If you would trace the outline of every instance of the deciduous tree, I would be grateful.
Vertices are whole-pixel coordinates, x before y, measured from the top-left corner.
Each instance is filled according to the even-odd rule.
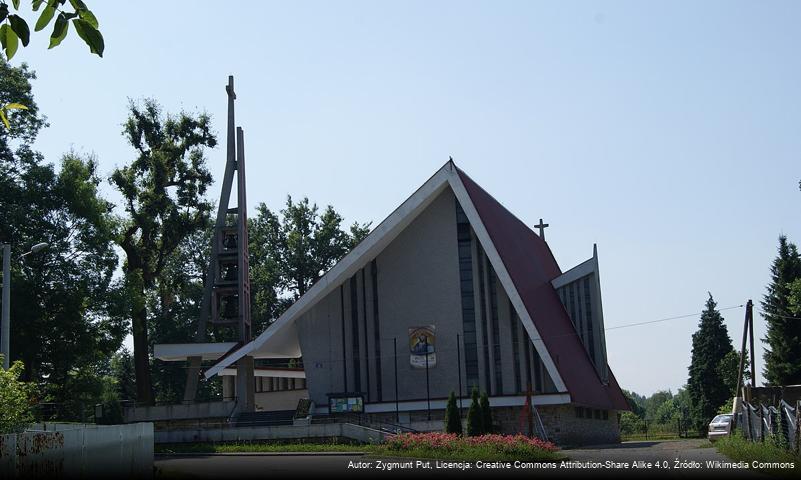
[[[132,327],[137,388],[137,400],[148,404],[153,402],[149,363],[147,294],[155,289],[164,269],[172,254],[187,237],[207,225],[212,204],[203,196],[213,180],[205,165],[204,149],[216,147],[216,137],[211,131],[209,118],[206,114],[194,115],[182,113],[176,116],[164,115],[155,100],[146,100],[140,104],[131,102],[129,118],[124,125],[124,135],[136,152],[136,158],[127,166],[116,169],[110,180],[124,197],[124,208],[127,215],[116,240],[126,255],[124,270]]]
[[[277,215],[263,203],[258,205],[256,218],[250,219],[249,241],[252,284],[251,283],[253,317],[257,332],[268,326],[270,320],[278,317],[290,305],[301,296],[327,271],[369,233],[370,223],[353,223],[348,231],[343,228],[343,218],[329,204],[321,214],[317,205],[304,198],[299,202],[294,202],[290,195],[284,208]]]

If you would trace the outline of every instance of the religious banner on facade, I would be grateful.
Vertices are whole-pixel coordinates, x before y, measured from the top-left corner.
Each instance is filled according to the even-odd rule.
[[[436,366],[435,337],[436,337],[434,324],[429,326],[415,327],[409,329],[410,363],[413,368],[431,368]]]

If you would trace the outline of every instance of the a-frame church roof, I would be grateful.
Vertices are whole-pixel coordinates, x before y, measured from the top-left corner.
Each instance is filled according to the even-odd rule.
[[[456,168],[461,180],[485,228],[529,315],[533,321],[574,403],[627,411],[630,407],[610,370],[608,386],[602,383],[572,323],[551,282],[562,273],[547,243],[483,189],[461,170]]]
[[[377,255],[446,188],[451,188],[469,220],[497,275],[535,347],[558,392],[570,394],[571,403],[603,409],[628,410],[629,406],[610,370],[608,385],[602,382],[550,281],[562,274],[548,244],[477,184],[450,160],[317,282],[268,328],[254,340],[228,355],[204,373],[208,379],[245,355],[261,358],[283,358],[301,355],[295,322],[310,308]]]

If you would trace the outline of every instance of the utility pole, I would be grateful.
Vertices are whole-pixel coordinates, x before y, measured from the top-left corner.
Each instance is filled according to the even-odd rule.
[[[744,373],[746,346],[747,344],[749,323],[749,308],[752,304],[750,298],[747,303],[743,331],[740,355],[740,359],[738,375],[738,382],[735,394],[739,397],[744,397],[743,392],[741,391],[744,385],[743,377]]]
[[[749,299],[746,306],[746,315],[749,325],[750,346],[751,376],[751,387],[755,388],[756,386],[755,361],[754,344],[753,317],[753,302]]]
[[[8,371],[10,363],[10,295],[11,273],[10,269],[11,253],[11,248],[10,244],[2,244],[3,254],[2,303],[0,318],[0,353],[3,357],[3,368]],[[28,255],[37,253],[50,245],[45,242],[34,244],[29,251],[19,256],[17,260],[21,260]]]

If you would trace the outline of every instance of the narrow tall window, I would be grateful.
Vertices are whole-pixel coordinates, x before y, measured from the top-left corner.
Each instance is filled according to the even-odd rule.
[[[496,276],[494,270],[490,265],[488,260],[488,273],[490,292],[490,305],[492,333],[492,349],[494,365],[495,387],[495,394],[499,395],[503,394],[503,382],[501,354],[500,333],[498,306],[497,283]]]
[[[483,250],[478,245],[478,257],[477,261],[478,265],[479,285],[480,310],[482,334],[482,349],[483,353],[485,370],[484,374],[485,384],[485,390],[489,396],[491,389],[491,380],[490,355],[487,320],[487,307],[485,283],[484,268],[484,262],[485,256]]]
[[[381,355],[380,328],[379,319],[378,296],[377,271],[377,263],[375,259],[371,263],[372,297],[373,311],[374,333],[374,341],[376,368],[376,389],[378,401],[382,401],[382,382]]]
[[[350,298],[351,324],[353,361],[354,379],[354,392],[361,392],[361,375],[359,335],[358,316],[358,296],[356,275],[350,277]]]
[[[595,353],[594,337],[591,301],[590,280],[590,275],[584,278],[585,305],[587,322],[586,320],[587,338],[590,356],[596,364],[596,367],[598,367],[596,360]]]
[[[340,287],[340,302],[341,328],[342,350],[342,363],[341,367],[343,372],[343,392],[348,392],[348,386],[347,363],[346,340],[345,313],[344,310],[344,283]]]
[[[368,320],[367,306],[366,283],[365,268],[361,268],[361,284],[363,321],[364,337],[364,361],[366,385],[366,399],[368,403],[370,400],[370,370],[369,353]]]
[[[509,304],[509,313],[512,342],[513,362],[515,386],[515,393],[518,393],[522,391],[521,379],[520,356],[519,338],[520,340],[519,330],[520,322],[513,305],[510,299]]]
[[[524,332],[524,344],[524,350],[526,373],[526,386],[527,394],[530,385],[532,392],[536,391],[534,381],[532,377],[532,366],[531,349],[532,345],[526,332]]]
[[[479,386],[479,372],[475,315],[475,301],[474,297],[472,253],[472,236],[469,222],[460,205],[456,201],[457,234],[458,252],[462,309],[465,377],[468,390]]]

